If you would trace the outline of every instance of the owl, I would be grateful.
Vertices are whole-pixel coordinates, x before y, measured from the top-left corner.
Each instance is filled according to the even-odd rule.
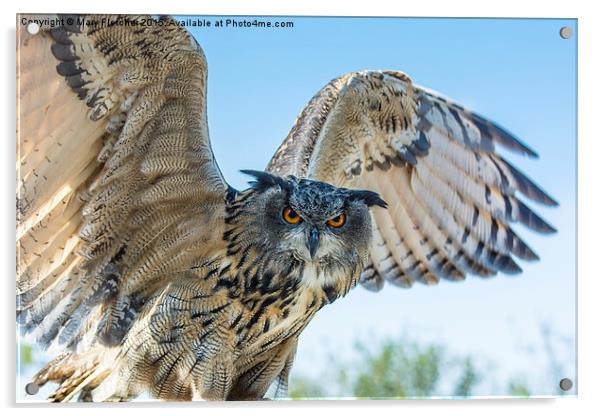
[[[21,332],[59,353],[34,376],[34,384],[59,383],[50,401],[126,401],[145,393],[162,400],[256,400],[264,398],[270,385],[284,393],[300,334],[318,311],[359,285],[377,292],[387,282],[398,287],[438,283],[440,279],[459,281],[470,275],[519,274],[517,259],[536,260],[537,256],[510,227],[516,222],[543,234],[556,230],[527,206],[523,198],[553,207],[557,202],[495,151],[498,146],[534,158],[535,152],[499,125],[427,89],[414,85],[408,76],[398,71],[365,71],[349,73],[332,80],[311,99],[264,171],[244,170],[252,178],[248,189],[234,190],[223,177],[211,149],[207,123],[207,64],[202,50],[190,33],[167,16],[61,16],[62,25],[31,36],[19,30],[18,81],[19,105],[17,211],[17,318]]]

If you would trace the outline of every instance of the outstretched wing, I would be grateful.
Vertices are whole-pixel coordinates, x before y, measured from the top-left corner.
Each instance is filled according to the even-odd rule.
[[[206,63],[202,50],[185,30],[166,17],[157,22],[149,16],[62,16],[63,26],[32,36],[19,29],[18,82],[17,285],[17,314],[25,331],[36,331],[40,343],[47,345],[54,340],[74,347],[85,335],[99,335],[108,345],[118,343],[128,330],[136,313],[150,296],[216,249],[227,186],[217,166],[210,146],[206,116]]]
[[[467,274],[490,276],[500,272],[512,274],[522,271],[514,259],[535,260],[537,256],[510,227],[510,223],[519,222],[538,232],[549,233],[556,231],[528,207],[519,196],[547,205],[558,204],[522,173],[496,153],[496,145],[535,158],[535,153],[506,130],[485,118],[425,89],[415,86],[405,74],[393,71],[367,71],[347,74],[332,81],[316,94],[301,113],[291,131],[266,168],[272,173],[307,177],[346,187],[364,188],[379,192],[389,205],[388,210],[373,210],[374,239],[370,254],[371,262],[362,274],[361,283],[372,291],[382,288],[385,280],[403,287],[409,287],[416,281],[434,285],[441,278],[461,281]]]

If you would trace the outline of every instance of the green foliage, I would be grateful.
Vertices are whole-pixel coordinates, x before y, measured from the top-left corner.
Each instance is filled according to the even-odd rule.
[[[422,345],[404,337],[397,339],[388,339],[378,345],[356,341],[356,357],[349,362],[343,362],[331,354],[328,366],[318,381],[307,378],[294,378],[290,381],[293,388],[290,392],[291,398],[350,397],[360,398],[387,399],[416,398],[438,396],[469,397],[475,395],[475,388],[481,384],[485,388],[488,395],[495,394],[519,397],[528,397],[541,394],[568,394],[575,391],[563,392],[559,386],[559,380],[570,375],[565,363],[570,362],[571,356],[562,353],[562,346],[570,353],[575,346],[572,337],[563,337],[555,333],[548,323],[543,322],[540,326],[541,342],[530,347],[531,353],[546,359],[547,368],[538,387],[533,389],[528,381],[534,382],[524,375],[516,375],[509,380],[499,383],[495,376],[495,366],[483,366],[487,361],[486,357],[460,356],[450,355],[442,345]],[[501,392],[499,386],[503,386]]]
[[[440,376],[442,359],[442,349],[436,346],[430,346],[422,348],[415,344],[408,344],[389,340],[384,343],[379,352],[371,353],[365,348],[360,347],[362,358],[358,373],[350,383],[352,395],[359,398],[389,398],[422,397],[432,395]],[[342,368],[338,371],[346,372]]]
[[[518,380],[513,380],[509,382],[508,387],[508,393],[510,396],[519,397],[525,397],[525,398],[530,396],[530,392],[528,388],[525,383]]]
[[[453,394],[454,396],[465,397],[471,396],[473,388],[481,379],[481,375],[477,371],[471,357],[466,357],[461,361],[462,370],[461,375],[454,389]]]
[[[290,380],[288,391],[289,397],[296,400],[314,398],[326,397],[325,391],[321,386],[310,379],[303,377],[295,377]]]
[[[20,347],[20,362],[21,366],[25,367],[34,364],[33,350],[31,346],[29,344],[21,343],[19,347]]]
[[[457,379],[450,394],[461,396],[469,396],[481,377],[469,357],[448,359],[443,347],[436,345],[423,346],[403,338],[399,340],[385,340],[374,352],[361,342],[356,342],[356,348],[359,358],[350,363],[344,363],[333,360],[332,373],[323,375],[320,384],[307,378],[292,378],[289,392],[290,398],[348,397],[378,399],[395,399],[429,397],[435,395],[441,395],[439,385],[442,379]],[[454,374],[459,372],[459,376]]]

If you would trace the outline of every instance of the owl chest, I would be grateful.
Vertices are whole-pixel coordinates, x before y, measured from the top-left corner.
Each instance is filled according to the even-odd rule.
[[[261,307],[257,308],[250,308],[247,312],[251,318],[241,328],[236,355],[237,357],[235,366],[238,371],[229,399],[240,400],[255,397],[263,397],[265,393],[274,380],[287,381],[288,370],[293,361],[298,337],[300,333],[310,321],[317,309],[312,303],[314,297],[312,293],[299,293],[295,302],[285,306],[277,305],[262,311]]]
[[[271,384],[277,379],[279,383],[288,383],[288,374],[294,358],[298,336],[292,336],[283,341],[276,346],[258,355],[250,362],[245,363],[245,365],[238,365],[239,373],[235,376],[232,387],[228,395],[228,400],[257,400],[257,398],[264,397]]]
[[[311,269],[305,274],[295,277],[297,283],[293,287],[280,284],[275,289],[271,287],[266,290],[257,290],[240,298],[241,317],[238,324],[237,333],[237,347],[242,356],[255,356],[263,354],[275,348],[290,337],[295,336],[305,327],[324,303],[325,297],[320,287],[315,283],[317,275]]]
[[[263,296],[241,302],[242,317],[237,329],[237,342],[239,347],[246,350],[253,349],[262,352],[277,345],[291,336],[297,334],[311,319],[317,310],[319,303],[319,298],[311,289],[283,297],[272,295]]]

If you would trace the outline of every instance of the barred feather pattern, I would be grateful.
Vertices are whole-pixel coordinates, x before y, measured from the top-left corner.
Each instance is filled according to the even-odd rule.
[[[340,296],[344,296],[357,281],[361,268],[350,264],[346,267],[333,267],[329,277],[330,286],[307,285],[307,272],[311,266],[289,254],[274,255],[260,244],[262,230],[257,224],[257,192],[253,189],[234,195],[226,210],[224,238],[227,247],[213,260],[207,260],[192,267],[185,276],[175,279],[146,303],[124,341],[116,360],[118,366],[101,386],[92,392],[94,400],[114,400],[133,397],[149,388],[154,397],[171,400],[255,400],[264,396],[271,384],[275,381],[280,391],[286,390],[288,375],[294,359],[298,337],[317,311]],[[317,284],[325,279],[316,278]]]
[[[211,152],[206,119],[206,61],[194,38],[168,18],[163,18],[164,25],[147,25],[150,16],[64,16],[72,24],[44,30],[34,38],[19,30],[19,92],[17,214],[17,316],[23,333],[32,333],[39,345],[64,347],[81,353],[78,363],[88,357],[91,366],[95,358],[82,352],[120,345],[146,303],[201,258],[211,257],[223,248],[222,228],[227,187]],[[63,361],[50,366],[53,381],[75,385],[90,375],[57,376],[69,366]],[[60,399],[70,396],[67,391],[54,396]]]
[[[24,98],[19,120],[20,166],[17,203],[19,210],[17,292],[17,313],[23,332],[33,332],[42,346],[57,345],[67,351],[48,363],[35,377],[35,383],[59,382],[51,401],[123,401],[147,391],[157,398],[168,400],[261,399],[274,381],[280,394],[286,389],[299,334],[318,310],[346,293],[358,282],[368,246],[339,259],[308,265],[290,252],[276,256],[265,243],[264,230],[256,221],[262,209],[256,203],[266,190],[253,187],[240,193],[225,184],[210,148],[206,119],[206,63],[201,49],[185,30],[163,17],[163,25],[143,25],[148,16],[71,16],[73,24],[45,31],[34,39],[21,32],[20,93]],[[29,63],[42,54],[42,69],[29,74]],[[37,94],[50,105],[38,113],[32,96]],[[63,98],[55,103],[43,92],[49,86]],[[38,71],[55,75],[36,83],[35,76]],[[28,117],[38,130],[22,123]],[[70,168],[69,155],[77,168]]]
[[[501,126],[429,90],[414,85],[408,76],[398,71],[365,71],[346,74],[333,80],[314,96],[300,114],[290,132],[267,166],[268,171],[283,176],[292,174],[347,187],[377,191],[389,205],[388,211],[373,210],[373,242],[370,252],[371,261],[362,274],[361,284],[370,290],[377,291],[383,288],[385,280],[399,287],[411,287],[415,281],[433,285],[442,278],[454,281],[464,280],[467,274],[488,277],[501,272],[513,275],[522,271],[515,258],[530,261],[539,259],[537,255],[511,228],[511,223],[520,223],[537,232],[547,234],[555,232],[554,228],[529,208],[520,197],[548,206],[558,205],[553,198],[496,152],[496,145],[530,157],[537,157],[536,153]]]
[[[33,382],[39,386],[43,385],[50,381],[58,382],[59,386],[47,399],[52,402],[62,402],[69,401],[77,396],[79,401],[89,401],[89,393],[101,384],[111,371],[101,364],[113,358],[115,351],[104,351],[103,349],[97,348],[88,351],[82,355],[72,352],[66,352],[60,355],[45,365],[33,378]]]
[[[438,95],[413,85],[407,75],[391,71],[370,71],[347,74],[332,81],[309,102],[267,168],[279,176],[307,177],[340,186],[374,190],[390,203],[370,212],[373,223],[355,231],[364,245],[343,251],[345,255],[307,263],[292,252],[275,252],[266,243],[264,227],[257,221],[265,207],[257,205],[267,190],[256,186],[239,193],[226,184],[212,154],[206,120],[206,61],[195,40],[170,18],[161,18],[161,24],[148,24],[150,16],[99,16],[71,16],[73,24],[44,30],[35,38],[19,32],[19,93],[17,213],[17,317],[24,332],[34,334],[41,346],[59,345],[65,352],[46,365],[34,378],[39,385],[51,381],[60,383],[51,401],[128,400],[145,391],[162,400],[241,400],[262,398],[274,380],[280,393],[285,390],[299,335],[318,310],[349,292],[359,282],[375,292],[387,282],[408,288],[416,281],[433,285],[442,278],[457,281],[469,274],[484,276],[521,272],[515,258],[532,261],[538,257],[509,227],[515,221],[547,234],[555,229],[530,209],[521,198],[553,206],[555,201],[495,151],[497,145],[534,157],[534,152],[500,126]]]

